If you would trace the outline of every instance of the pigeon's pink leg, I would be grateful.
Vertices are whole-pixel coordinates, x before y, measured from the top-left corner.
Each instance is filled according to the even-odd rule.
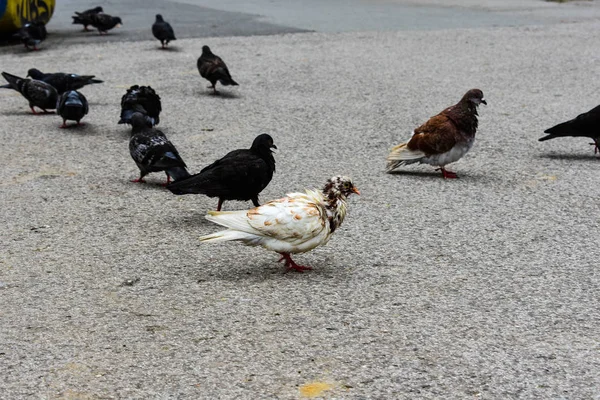
[[[165,187],[168,186],[171,182],[171,180],[170,175],[166,174],[167,176],[167,182],[163,184],[161,185]]]
[[[277,261],[280,262],[284,260],[285,260],[285,265],[288,269],[292,269],[298,272],[302,272],[306,270],[312,270],[312,268],[307,266],[302,266],[295,263],[291,258],[290,254],[288,253],[279,253],[282,257]]]
[[[66,120],[63,120],[63,124],[59,127],[62,128],[67,128]]]
[[[37,115],[38,114],[35,110],[34,107],[30,107],[32,111],[33,114]]]
[[[84,126],[85,124],[79,121],[77,121],[77,126]]]
[[[595,143],[591,143],[589,144],[595,146],[594,150],[594,154],[596,154],[600,151],[599,144],[598,142],[593,142]]]
[[[220,198],[219,199],[217,209],[216,211],[221,211],[221,208],[224,200]]]
[[[446,170],[443,166],[435,170],[441,170],[442,174],[444,179],[456,179],[458,178],[457,174],[451,171]]]

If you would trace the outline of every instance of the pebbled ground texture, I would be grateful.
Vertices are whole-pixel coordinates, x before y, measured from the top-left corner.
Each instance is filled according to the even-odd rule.
[[[84,127],[61,129],[58,115],[31,116],[26,100],[14,91],[0,90],[1,245],[0,276],[0,388],[4,398],[190,398],[291,399],[303,397],[357,399],[467,399],[591,399],[600,397],[600,286],[598,241],[600,204],[600,158],[584,138],[567,138],[538,143],[545,129],[598,105],[600,88],[599,21],[526,27],[328,34],[323,33],[177,40],[169,51],[160,51],[158,41],[110,42],[2,54],[2,69],[23,76],[30,67],[98,75],[106,83],[82,88],[91,106]],[[321,187],[332,174],[350,175],[363,195],[350,198],[348,217],[327,246],[296,257],[297,262],[315,267],[309,273],[286,273],[275,253],[234,243],[203,245],[196,238],[220,229],[202,218],[218,201],[200,196],[175,196],[161,187],[165,174],[151,174],[146,185],[130,183],[139,173],[128,152],[129,127],[118,125],[120,97],[131,84],[152,85],[163,99],[160,128],[171,138],[193,173],[235,148],[249,147],[255,135],[266,131],[275,139],[277,172],[261,196],[263,202],[303,188]],[[445,181],[429,166],[408,166],[391,175],[384,172],[388,148],[408,139],[411,130],[476,86],[483,90],[489,105],[480,107],[480,127],[473,150],[450,168],[461,178]],[[222,96],[212,96],[195,68],[202,44],[207,44],[226,61],[239,87],[220,88]],[[224,209],[250,208],[251,203],[227,202]]]

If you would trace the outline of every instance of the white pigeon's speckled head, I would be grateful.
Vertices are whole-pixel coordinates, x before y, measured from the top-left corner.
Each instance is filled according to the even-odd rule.
[[[351,178],[344,176],[334,176],[328,180],[323,190],[324,195],[328,198],[331,199],[343,197],[344,198],[353,193],[360,194],[358,190],[352,182]]]

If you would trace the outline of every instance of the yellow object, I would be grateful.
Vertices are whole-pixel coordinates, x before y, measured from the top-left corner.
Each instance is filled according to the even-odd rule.
[[[302,396],[310,398],[316,397],[321,395],[325,391],[332,389],[333,387],[332,385],[322,382],[313,382],[311,383],[305,384],[299,387],[299,390]]]
[[[27,23],[37,19],[41,20],[47,23],[50,19],[54,11],[56,0],[0,0],[0,33],[13,33]]]

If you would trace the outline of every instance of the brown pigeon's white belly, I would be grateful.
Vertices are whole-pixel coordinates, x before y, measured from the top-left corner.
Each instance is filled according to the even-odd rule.
[[[440,166],[442,167],[446,165],[454,162],[458,160],[464,156],[471,148],[475,138],[471,138],[466,141],[461,143],[457,143],[452,149],[444,153],[423,157],[420,161],[427,164],[434,166]]]

